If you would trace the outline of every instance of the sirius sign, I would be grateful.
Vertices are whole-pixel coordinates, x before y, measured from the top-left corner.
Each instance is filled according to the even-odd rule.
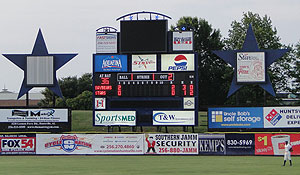
[[[163,125],[161,126],[170,125],[194,125],[195,123],[195,111],[153,111],[153,125]]]

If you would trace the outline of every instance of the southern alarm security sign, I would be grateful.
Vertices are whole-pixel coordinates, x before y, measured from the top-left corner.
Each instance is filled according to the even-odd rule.
[[[145,134],[145,144],[144,142],[145,148],[145,154],[198,154],[198,134]]]
[[[264,110],[264,127],[267,128],[293,128],[300,127],[300,107],[295,107],[297,106],[293,107],[265,107]]]
[[[153,111],[153,125],[190,125],[194,125],[195,123],[195,111]]]
[[[156,55],[154,54],[149,54],[145,55],[132,55],[132,71],[155,71],[157,70],[156,63]]]
[[[209,111],[209,128],[262,128],[264,127],[263,120],[263,108],[261,107],[254,107],[250,108],[209,108],[208,113]]]
[[[237,55],[237,69],[236,67],[237,73],[237,82],[265,82],[265,56],[264,52],[238,52]]]
[[[127,71],[127,55],[95,55],[94,67],[94,71],[97,72],[123,72]]]
[[[161,57],[161,70],[164,71],[194,71],[194,54],[162,54]]]

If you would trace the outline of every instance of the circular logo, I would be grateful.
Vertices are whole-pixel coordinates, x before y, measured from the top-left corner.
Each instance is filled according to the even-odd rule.
[[[177,66],[186,66],[187,64],[187,58],[183,55],[179,55],[177,56],[176,56],[174,60],[174,64]]]

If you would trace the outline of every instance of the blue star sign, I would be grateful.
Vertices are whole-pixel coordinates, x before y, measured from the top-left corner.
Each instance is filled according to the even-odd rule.
[[[18,99],[34,87],[45,87],[49,88],[52,92],[62,98],[63,96],[56,77],[56,71],[73,58],[78,54],[49,54],[40,28],[31,54],[4,54],[2,55],[12,62],[24,71],[24,77],[22,85],[19,92]]]
[[[267,73],[267,68],[275,61],[284,55],[289,49],[265,50],[259,50],[257,42],[250,23],[243,46],[242,50],[237,50],[213,51],[213,53],[220,57],[234,68],[234,77],[232,81],[230,89],[227,98],[233,94],[244,85],[249,84],[257,84],[264,89],[269,93],[275,97],[275,93],[271,83],[269,75]]]

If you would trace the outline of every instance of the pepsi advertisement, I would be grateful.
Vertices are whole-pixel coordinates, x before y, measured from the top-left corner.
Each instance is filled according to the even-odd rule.
[[[95,55],[94,58],[94,72],[126,72],[127,70],[127,55]]]
[[[214,128],[221,128],[219,129],[228,128],[264,128],[263,112],[263,108],[261,107],[250,107],[248,108],[238,107],[236,108],[209,108],[208,111],[209,122],[208,120],[209,129]]]
[[[226,154],[229,155],[254,155],[255,153],[255,138],[254,134],[226,134],[225,139],[226,137]]]
[[[199,154],[202,155],[225,155],[226,153],[226,149],[225,134],[199,134],[198,136]]]

